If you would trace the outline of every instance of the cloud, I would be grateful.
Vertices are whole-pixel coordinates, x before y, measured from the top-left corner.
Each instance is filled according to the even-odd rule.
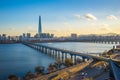
[[[108,18],[106,19],[111,20],[118,20],[118,18],[114,15],[110,15],[106,17]]]
[[[87,20],[97,20],[97,18],[93,15],[89,13],[87,14],[85,14],[85,18],[87,18]]]
[[[112,31],[109,27],[109,25],[107,24],[103,24],[99,25],[101,26],[100,30],[105,31],[110,31],[108,32]]]
[[[103,27],[99,29],[102,31],[112,31],[110,29],[106,27]]]
[[[74,16],[79,19],[82,17],[78,14],[75,14]]]
[[[101,24],[102,27],[108,27],[110,25],[106,24]]]

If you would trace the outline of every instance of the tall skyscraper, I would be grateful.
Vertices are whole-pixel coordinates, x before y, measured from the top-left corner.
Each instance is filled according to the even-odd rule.
[[[42,32],[41,20],[41,16],[39,16],[39,20],[38,31],[39,36]]]

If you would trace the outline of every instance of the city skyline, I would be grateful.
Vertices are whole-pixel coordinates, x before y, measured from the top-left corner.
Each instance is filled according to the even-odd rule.
[[[39,15],[42,16],[42,24],[43,32],[48,33],[52,33],[56,35],[57,36],[67,36],[71,34],[71,33],[84,34],[97,34],[112,33],[116,33],[120,34],[119,30],[120,28],[120,9],[119,11],[120,4],[119,6],[120,1],[118,0],[90,0],[84,0],[86,1],[80,0],[50,0],[52,1],[46,0],[10,0],[12,1],[6,0],[7,1],[2,0],[0,4],[0,34],[7,33],[5,34],[14,35],[20,35],[23,33],[32,33],[32,35],[35,35],[38,31],[38,17]]]

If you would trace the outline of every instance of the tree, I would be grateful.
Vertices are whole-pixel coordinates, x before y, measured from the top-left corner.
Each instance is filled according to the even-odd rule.
[[[16,75],[12,74],[8,76],[8,79],[11,80],[18,80]]]
[[[109,57],[109,55],[106,49],[102,54],[103,57]]]
[[[44,67],[42,66],[39,66],[35,67],[35,72],[38,74],[43,74],[44,72]]]
[[[30,71],[29,70],[25,76],[25,80],[29,80],[35,77],[35,74],[34,74]]]
[[[68,58],[65,60],[65,65],[68,66],[72,66],[73,64],[73,63],[72,59]]]
[[[55,70],[56,69],[55,65],[51,64],[50,64],[48,68],[48,71],[51,72]]]
[[[58,59],[55,63],[56,66],[57,64],[57,68],[61,68],[62,62],[59,60]]]

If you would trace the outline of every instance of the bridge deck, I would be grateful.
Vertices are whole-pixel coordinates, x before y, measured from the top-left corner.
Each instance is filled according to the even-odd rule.
[[[57,48],[53,47],[40,44],[36,44],[34,45],[46,47],[47,48],[52,49],[66,53],[79,56],[84,56],[84,57],[96,59],[105,61],[109,61],[110,59],[103,57],[91,55],[93,53],[88,53],[88,54],[77,52],[64,49]]]

